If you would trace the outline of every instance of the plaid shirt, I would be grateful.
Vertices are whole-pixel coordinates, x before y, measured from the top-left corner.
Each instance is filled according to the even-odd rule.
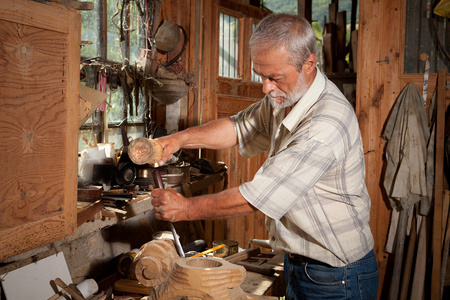
[[[242,184],[239,189],[243,197],[250,203],[266,215],[266,223],[269,233],[271,246],[275,251],[293,253],[301,255],[338,267],[357,261],[373,249],[373,237],[368,223],[370,216],[370,200],[365,183],[365,169],[363,148],[357,118],[351,105],[335,85],[318,70],[312,85],[286,118],[284,109],[274,111],[267,96],[231,118],[237,134],[240,154],[245,157],[250,157],[268,149],[269,157],[258,171],[253,180]]]

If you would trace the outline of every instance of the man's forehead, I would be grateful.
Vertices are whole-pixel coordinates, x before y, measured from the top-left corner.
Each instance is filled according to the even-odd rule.
[[[252,59],[253,69],[257,74],[264,75],[267,77],[270,75],[278,75],[283,73],[284,69],[288,68],[293,65],[289,63],[287,56],[272,55],[269,53],[265,53],[267,54],[254,56]]]

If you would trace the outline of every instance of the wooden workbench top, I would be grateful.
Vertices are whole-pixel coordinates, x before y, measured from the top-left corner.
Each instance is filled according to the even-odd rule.
[[[253,263],[260,266],[273,269],[274,270],[274,274],[270,276],[247,270],[245,279],[241,286],[243,291],[248,294],[258,296],[283,296],[285,292],[285,286],[283,273],[284,255],[283,253],[262,252],[257,258],[250,258],[245,262]],[[267,258],[267,262],[263,260]],[[259,297],[254,299],[260,299]]]

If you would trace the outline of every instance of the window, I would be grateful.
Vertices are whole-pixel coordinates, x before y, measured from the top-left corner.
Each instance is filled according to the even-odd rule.
[[[90,87],[107,93],[109,97],[84,124],[80,124],[79,137],[79,151],[84,150],[89,144],[93,144],[96,136],[98,143],[105,142],[115,142],[115,148],[119,149],[122,145],[122,134],[120,126],[125,126],[128,137],[134,138],[144,136],[148,133],[145,129],[149,127],[146,123],[145,115],[148,110],[142,89],[137,83],[141,78],[139,74],[139,52],[141,48],[147,48],[148,41],[146,27],[141,24],[152,24],[148,16],[144,21],[141,16],[147,16],[151,15],[150,1],[142,0],[127,1],[109,0],[94,0],[94,11],[81,11],[82,26],[81,35],[82,44],[81,55],[83,64],[82,75],[82,83]],[[143,9],[146,9],[146,14],[142,14]]]
[[[228,14],[220,12],[220,27],[219,50],[219,76],[234,78],[238,78],[239,76],[238,68],[239,52],[239,19]]]
[[[252,34],[259,22],[271,12],[240,1],[217,0],[218,8],[216,17],[212,20],[213,26],[217,26],[217,31],[214,35],[214,48],[217,52],[219,57],[218,61],[215,61],[218,87],[218,94],[225,95],[233,94],[237,97],[260,98],[264,97],[262,90],[262,81],[259,75],[255,74],[253,71],[249,42]]]

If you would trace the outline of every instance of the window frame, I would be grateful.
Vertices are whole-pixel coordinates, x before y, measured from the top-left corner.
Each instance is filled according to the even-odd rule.
[[[243,74],[243,65],[244,67],[243,57],[244,53],[242,44],[244,40],[245,25],[244,21],[245,17],[244,15],[228,9],[219,6],[219,20],[217,28],[219,33],[217,39],[218,50],[217,57],[220,57],[220,32],[221,34],[220,27],[220,15],[221,13],[229,15],[238,19],[238,49],[237,53],[238,53],[237,73],[237,77],[227,77],[219,75],[219,67],[220,59],[218,59],[217,64],[217,72],[216,77],[226,80],[227,79],[243,81],[245,74]]]

